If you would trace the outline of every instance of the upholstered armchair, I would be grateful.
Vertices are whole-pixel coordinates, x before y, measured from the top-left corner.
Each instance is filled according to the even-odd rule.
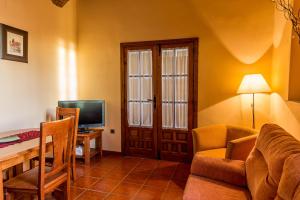
[[[300,200],[300,142],[280,127],[274,124],[265,124],[262,128],[255,144],[246,161],[239,160],[235,160],[207,157],[201,156],[198,152],[194,157],[191,167],[191,173],[186,184],[184,193],[183,200],[237,200],[264,200],[268,199],[283,200]]]
[[[192,135],[193,133],[193,142],[194,154],[199,154],[203,156],[219,158],[233,159],[238,160],[246,160],[246,159],[253,147],[255,143],[258,132],[256,130],[242,127],[225,125],[212,125],[193,129]]]

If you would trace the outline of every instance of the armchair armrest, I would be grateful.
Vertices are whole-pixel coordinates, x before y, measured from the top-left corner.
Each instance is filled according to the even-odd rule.
[[[247,182],[246,180],[245,163],[244,161],[236,160],[231,160],[216,158],[205,157],[196,154],[194,157],[191,168],[191,174],[200,176],[216,180],[221,181],[239,186],[246,186]]]
[[[226,154],[225,158],[228,159],[237,160],[241,160],[245,161],[253,148],[255,144],[257,137],[257,135],[253,135],[245,137],[230,141],[227,144]]]

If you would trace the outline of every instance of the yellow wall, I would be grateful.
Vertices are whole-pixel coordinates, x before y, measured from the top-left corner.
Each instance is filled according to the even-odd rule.
[[[45,119],[47,109],[53,111],[59,98],[67,98],[76,96],[76,48],[76,0],[71,0],[62,10],[52,4],[51,0],[0,0],[0,23],[2,23],[25,30],[29,32],[29,64],[4,60],[0,60],[0,89],[1,93],[0,104],[0,131],[23,128],[38,127],[40,122]]]
[[[273,40],[274,47],[273,52],[272,85],[274,93],[271,95],[270,102],[270,117],[271,115],[270,121],[274,123],[278,124],[284,128],[288,131],[298,139],[300,139],[300,103],[289,101],[290,93],[292,92],[294,96],[298,90],[299,93],[299,88],[295,87],[295,85],[291,85],[290,78],[291,77],[295,83],[299,82],[299,74],[294,73],[300,65],[299,60],[297,65],[297,59],[300,56],[295,56],[296,54],[297,48],[299,48],[298,40],[297,36],[292,39],[292,32],[291,23],[285,19],[282,12],[275,10],[274,27],[274,42]],[[291,57],[292,59],[292,66],[294,67],[294,71],[290,71]],[[294,47],[291,50],[291,42]],[[296,6],[299,8],[299,5]]]
[[[299,79],[300,69],[300,44],[300,40],[298,36],[294,31],[292,37],[291,51],[291,55],[289,83],[289,100],[295,101],[299,101],[300,103],[300,83]],[[300,9],[300,1],[294,1],[295,14],[297,15],[298,13],[298,9]]]
[[[274,11],[272,2],[268,0],[243,0],[229,2],[225,0],[214,1],[208,0],[150,0],[111,0],[107,1],[97,0],[80,0],[78,4],[78,34],[79,98],[84,99],[105,99],[107,103],[106,130],[104,136],[104,149],[119,151],[121,144],[121,123],[120,58],[120,43],[124,42],[194,37],[199,37],[199,91],[198,126],[215,123],[228,123],[245,125],[249,126],[251,121],[249,97],[236,96],[236,91],[244,74],[249,73],[262,73],[269,83],[271,79],[272,52],[273,34],[273,21]],[[258,126],[269,119],[269,106],[258,107]],[[114,135],[107,132],[111,128],[117,129]],[[268,102],[268,97],[258,96],[257,98]]]

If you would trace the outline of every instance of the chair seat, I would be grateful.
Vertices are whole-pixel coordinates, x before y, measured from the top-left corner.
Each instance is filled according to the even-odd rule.
[[[13,178],[4,183],[4,188],[8,190],[8,191],[13,190],[28,190],[37,191],[38,189],[39,166],[25,172],[24,173]],[[49,183],[57,178],[61,176],[66,176],[67,178],[67,173],[63,172],[61,172],[45,180],[45,184]],[[46,172],[47,172],[51,171],[51,167],[45,167]]]
[[[201,151],[200,151],[196,153],[206,157],[221,158],[225,158],[226,152],[226,148],[218,148],[220,149],[216,149]]]

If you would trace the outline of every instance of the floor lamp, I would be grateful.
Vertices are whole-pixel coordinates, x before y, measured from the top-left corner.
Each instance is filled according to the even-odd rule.
[[[244,76],[242,81],[237,92],[239,94],[252,94],[252,106],[251,104],[252,110],[252,128],[255,129],[255,94],[258,93],[267,93],[271,92],[271,89],[268,84],[264,78],[261,74],[249,74]]]

